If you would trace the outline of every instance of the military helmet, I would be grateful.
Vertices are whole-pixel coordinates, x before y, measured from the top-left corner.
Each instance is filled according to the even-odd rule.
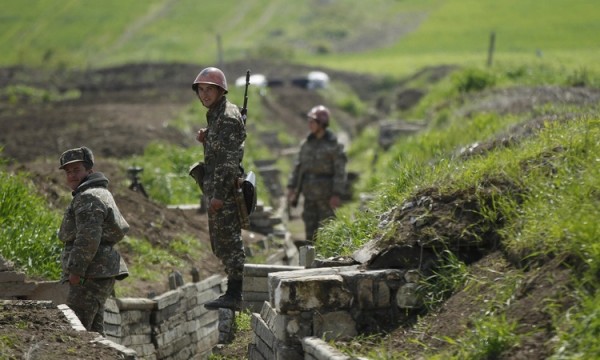
[[[325,128],[329,125],[330,113],[329,109],[323,105],[317,105],[312,108],[307,114],[308,117],[315,120],[320,125]]]
[[[86,168],[91,168],[94,164],[94,157],[92,152],[88,147],[83,146],[78,148],[70,149],[62,153],[60,157],[60,165],[59,169],[63,169],[65,165],[77,162],[83,162],[87,165]]]
[[[198,84],[210,84],[215,85],[221,88],[225,91],[225,95],[228,91],[227,82],[224,73],[219,69],[215,67],[207,67],[200,72],[195,79],[193,84],[192,89],[197,93]]]

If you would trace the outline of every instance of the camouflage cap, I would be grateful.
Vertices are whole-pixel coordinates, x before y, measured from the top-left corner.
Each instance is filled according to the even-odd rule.
[[[63,153],[60,158],[60,165],[59,169],[63,169],[65,165],[72,163],[81,161],[87,163],[92,168],[94,164],[94,157],[92,152],[88,147],[83,146],[78,148],[70,149],[64,152]]]

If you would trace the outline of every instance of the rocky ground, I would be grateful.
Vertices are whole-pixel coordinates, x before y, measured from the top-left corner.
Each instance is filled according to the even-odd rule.
[[[30,172],[40,193],[48,198],[50,205],[62,210],[68,198],[61,174],[56,168],[56,158],[64,149],[85,144],[94,149],[98,159],[97,168],[106,173],[111,180],[117,203],[130,223],[132,236],[144,236],[157,246],[163,245],[181,232],[197,234],[199,241],[208,243],[206,218],[198,213],[166,208],[126,188],[126,174],[106,160],[139,154],[150,141],[160,139],[184,146],[195,146],[193,133],[184,134],[164,124],[189,105],[193,98],[189,84],[201,66],[181,64],[146,65],[140,64],[80,73],[48,73],[16,68],[0,69],[0,89],[12,84],[24,84],[37,87],[52,87],[65,93],[76,88],[82,93],[79,99],[56,102],[33,102],[25,96],[9,101],[8,95],[0,101],[0,146],[4,147],[2,155],[9,158],[11,168]],[[97,346],[90,346],[90,334],[75,333],[65,328],[64,319],[54,311],[22,311],[18,308],[2,306],[0,313],[0,336],[14,338],[14,346],[2,353],[0,359],[70,359],[105,359],[113,356]],[[402,343],[410,334],[401,327],[391,332],[389,347],[402,347],[405,352],[418,354],[424,346],[432,349],[444,346],[443,336],[451,337],[469,325],[469,317],[480,310],[478,303],[473,302],[468,289],[453,296],[438,313],[425,315],[430,328],[424,332],[420,344],[409,345]],[[489,94],[471,108],[465,108],[465,114],[482,108],[500,111],[523,111],[543,102],[564,102],[580,104],[598,100],[598,93],[582,89],[537,88]],[[548,325],[549,314],[532,315],[530,308],[543,307],[542,301],[546,296],[565,290],[568,270],[551,263],[533,274],[509,315],[523,323],[522,332]],[[328,102],[316,92],[293,86],[280,86],[271,90],[268,97],[262,99],[266,120],[285,124],[288,132],[301,138],[306,132],[303,114],[315,104]],[[371,117],[358,119],[339,109],[333,109],[342,128],[352,135],[384,116],[391,102],[401,102],[397,96],[386,97],[377,91],[378,79],[363,75],[329,72],[333,80],[343,82],[355,89],[362,98],[373,103],[378,113]],[[290,79],[309,70],[304,67],[256,62],[225,65],[225,72],[244,74],[247,68],[273,78]],[[545,359],[547,345],[552,339],[537,331],[537,338],[533,337],[521,346],[513,358]],[[498,272],[511,272],[511,265],[503,260],[501,254],[492,251],[473,263],[474,269],[481,269],[477,276],[494,276],[488,269],[497,267]],[[212,274],[221,271],[219,262],[211,253],[203,259],[188,259],[190,264],[200,268],[201,273]],[[165,290],[165,282],[156,283],[140,281],[133,284],[141,296]],[[533,119],[529,125],[513,129],[505,136],[513,140],[530,133],[539,119]],[[464,154],[482,152],[506,143],[500,138],[495,141],[478,144]],[[471,194],[454,194],[455,198],[435,199],[448,204],[462,203],[467,208]],[[246,346],[223,351],[230,358],[244,358]],[[439,227],[459,231],[468,223],[444,224],[441,219]],[[429,69],[432,80],[447,73],[450,68]],[[397,89],[387,89],[385,93],[395,95],[406,90],[399,83]],[[479,289],[481,296],[486,296],[486,289]],[[40,349],[45,349],[43,357],[38,356]],[[161,226],[152,226],[160,218]],[[394,107],[411,105],[396,103]]]

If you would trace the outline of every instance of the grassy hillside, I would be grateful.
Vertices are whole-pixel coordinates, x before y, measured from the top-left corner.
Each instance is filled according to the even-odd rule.
[[[372,202],[342,209],[336,219],[319,231],[318,253],[329,255],[348,255],[368,242],[377,242],[383,248],[391,244],[411,246],[411,239],[418,239],[419,243],[451,249],[455,243],[474,241],[488,254],[499,251],[475,266],[451,256],[429,277],[421,283],[421,295],[431,313],[387,336],[361,339],[362,350],[350,342],[342,350],[355,356],[361,355],[371,359],[400,359],[421,357],[432,359],[469,359],[512,358],[531,345],[539,358],[594,358],[599,352],[596,333],[600,328],[597,318],[600,258],[598,217],[600,213],[598,190],[600,147],[600,112],[597,90],[575,102],[568,88],[533,85],[527,75],[507,81],[506,74],[465,69],[454,74],[431,91],[419,107],[404,116],[421,116],[429,120],[429,129],[420,134],[403,138],[385,153],[372,145],[377,141],[375,132],[365,131],[355,143],[350,153],[356,167],[364,169],[360,189],[375,195]],[[541,279],[547,283],[542,295],[532,290]],[[471,219],[463,228],[460,221],[466,209]],[[540,85],[556,80],[538,78]],[[543,100],[549,94],[555,95],[550,103]],[[444,213],[444,204],[449,205],[449,211]],[[533,302],[523,306],[523,299]],[[474,88],[465,84],[480,84]]]
[[[565,66],[598,67],[596,59],[600,56],[600,11],[596,2],[587,0],[512,1],[474,0],[336,1],[324,2],[316,0],[297,2],[274,0],[199,2],[191,0],[108,1],[96,2],[69,0],[54,2],[35,0],[20,2],[1,0],[0,43],[0,66],[19,64],[67,67],[93,67],[141,61],[216,63],[220,60],[229,61],[251,56],[264,56],[364,72],[407,74],[426,65],[443,63],[485,64],[490,33],[496,31],[496,61],[546,61]],[[218,35],[223,57],[218,59]]]

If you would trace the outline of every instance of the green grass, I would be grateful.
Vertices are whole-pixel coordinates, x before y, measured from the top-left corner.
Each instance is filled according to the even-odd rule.
[[[218,63],[218,36],[224,61],[260,56],[354,71],[396,75],[407,75],[424,66],[445,63],[467,65],[482,65],[486,63],[489,38],[492,31],[496,34],[496,63],[542,61],[558,66],[598,68],[600,20],[597,3],[587,0],[549,0],[542,4],[534,0],[497,2],[492,0],[409,0],[392,2],[387,0],[330,2],[309,1],[292,3],[280,0],[251,0],[241,3],[231,0],[203,4],[192,0],[177,1],[157,0],[141,2],[109,0],[91,3],[80,0],[70,0],[57,3],[40,0],[30,0],[25,3],[1,0],[2,14],[0,24],[0,66],[19,64],[59,67],[94,67],[136,62],[167,62]]]
[[[52,279],[58,279],[61,273],[60,260],[60,252],[63,246],[56,234],[60,223],[60,214],[54,212],[47,207],[45,199],[38,196],[32,185],[26,181],[28,175],[22,173],[10,174],[1,169],[0,174],[0,254],[6,259],[13,261],[16,267],[32,275]]]
[[[474,66],[487,64],[489,43],[491,32],[495,32],[495,45],[494,64],[504,64],[534,62],[544,62],[554,66],[572,68],[588,67],[596,71],[600,69],[597,59],[600,55],[600,44],[597,35],[600,31],[600,14],[597,3],[585,0],[553,0],[544,2],[511,0],[500,2],[489,0],[449,0],[440,2],[439,6],[431,8],[426,19],[418,29],[390,47],[354,54],[334,54],[330,56],[316,58],[304,57],[301,61],[350,70],[363,69],[376,73],[385,72],[391,74],[406,75],[422,67],[441,63]]]
[[[561,342],[554,349],[556,358],[588,357],[596,353],[597,312],[600,263],[600,247],[597,242],[600,231],[595,220],[600,214],[597,180],[600,176],[600,109],[596,106],[543,105],[518,115],[502,115],[482,110],[465,116],[458,110],[472,99],[482,99],[481,91],[524,84],[529,86],[552,84],[568,86],[576,77],[597,84],[597,73],[591,71],[584,74],[552,71],[552,67],[517,66],[498,69],[465,68],[437,85],[412,113],[430,119],[429,129],[419,134],[402,138],[386,152],[379,152],[375,164],[373,146],[375,134],[367,130],[356,139],[349,153],[356,169],[371,167],[371,172],[364,172],[356,191],[376,194],[366,209],[348,207],[339,212],[338,220],[327,223],[320,231],[316,248],[326,256],[347,255],[370,239],[386,237],[396,229],[392,226],[377,230],[377,217],[384,212],[403,203],[420,189],[435,187],[442,193],[450,193],[463,189],[479,188],[487,178],[506,179],[523,190],[518,200],[509,196],[496,196],[489,202],[482,202],[481,215],[494,221],[501,218],[503,226],[500,230],[502,247],[511,258],[520,260],[523,265],[534,264],[553,258],[568,258],[575,272],[577,305],[569,314],[555,313],[552,326]],[[453,339],[444,339],[451,346],[441,354],[433,352],[426,358],[492,358],[518,344],[519,338],[515,334],[515,324],[506,319],[502,314],[524,274],[515,273],[496,283],[482,284],[495,290],[495,301],[484,300],[490,306],[472,320],[473,330]],[[422,283],[421,293],[426,305],[433,309],[458,289],[472,287],[476,281],[459,262],[451,259]],[[460,150],[474,143],[493,139],[514,126],[535,118],[560,119],[546,122],[536,136],[524,138],[511,146],[498,148],[488,153],[465,160],[457,156]],[[379,350],[382,359],[394,358],[381,344]]]

